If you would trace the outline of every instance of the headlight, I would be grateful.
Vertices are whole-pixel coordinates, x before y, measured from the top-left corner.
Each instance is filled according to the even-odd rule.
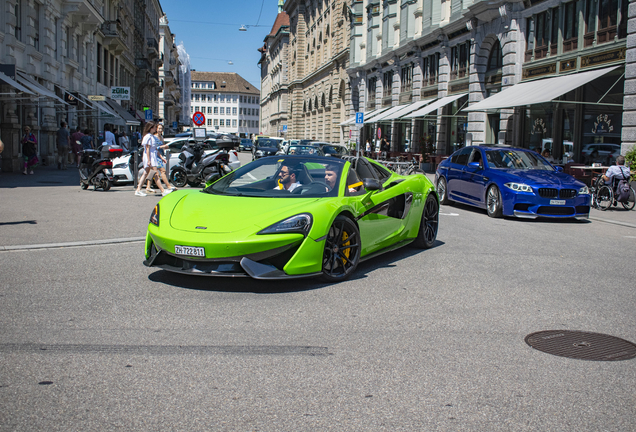
[[[313,222],[311,214],[306,213],[302,214],[296,215],[276,223],[258,232],[259,235],[266,234],[293,233],[299,233],[306,236],[309,232]]]
[[[512,190],[519,192],[526,192],[533,193],[533,188],[525,184],[520,183],[516,183],[512,182],[514,183],[507,183],[503,185],[505,186]]]
[[[585,186],[581,188],[580,188],[578,192],[579,195],[589,195],[590,193],[589,187]]]
[[[258,149],[255,153],[256,156],[263,156],[263,151],[259,150]]]
[[[124,169],[128,167],[128,163],[121,163],[116,165],[112,168]]]
[[[151,214],[150,218],[149,223],[156,225],[158,228],[159,226],[159,204],[157,204],[154,208]]]

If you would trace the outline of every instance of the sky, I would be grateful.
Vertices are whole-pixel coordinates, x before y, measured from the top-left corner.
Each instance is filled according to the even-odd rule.
[[[278,0],[204,0],[200,1],[186,0],[160,0],[161,6],[168,19],[170,30],[175,36],[175,42],[178,46],[182,42],[190,57],[191,68],[203,72],[235,72],[260,90],[260,69],[258,63],[261,54],[256,50],[262,46],[265,37],[271,30],[278,12]],[[247,31],[238,31],[242,25],[247,26]],[[228,65],[230,60],[234,65]]]

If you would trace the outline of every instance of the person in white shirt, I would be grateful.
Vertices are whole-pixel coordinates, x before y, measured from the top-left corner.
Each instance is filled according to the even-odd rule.
[[[112,126],[109,124],[105,124],[104,127],[104,132],[105,144],[115,146],[116,144],[115,136],[112,132]]]
[[[625,157],[621,155],[616,158],[616,165],[611,166],[602,176],[602,177],[606,184],[611,184],[613,177],[622,180],[623,178],[629,180],[631,173],[629,168],[624,166],[625,162]]]
[[[119,144],[125,152],[129,152],[130,150],[130,142],[128,137],[125,133],[121,135],[119,139]]]
[[[280,190],[287,190],[291,192],[298,187],[302,186],[301,182],[297,182],[296,176],[296,172],[293,168],[288,165],[282,165],[278,175],[279,179],[279,184],[273,189]]]

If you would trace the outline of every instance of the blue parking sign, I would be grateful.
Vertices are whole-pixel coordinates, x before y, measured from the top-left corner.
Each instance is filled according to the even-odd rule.
[[[356,121],[355,123],[360,125],[364,123],[363,118],[364,120],[364,113],[362,112],[357,112],[356,115]]]
[[[149,109],[145,111],[145,120],[149,121],[153,120],[153,113],[152,109]]]

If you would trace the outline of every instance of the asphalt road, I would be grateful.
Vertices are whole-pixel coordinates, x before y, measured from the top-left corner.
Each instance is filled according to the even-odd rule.
[[[261,282],[244,279],[214,279],[177,275],[144,267],[142,237],[151,209],[160,197],[135,197],[128,186],[108,193],[80,191],[65,172],[41,170],[39,178],[62,182],[49,185],[27,177],[22,187],[0,178],[0,193],[5,204],[0,207],[0,246],[47,244],[102,239],[129,239],[124,243],[0,251],[0,430],[94,431],[109,430],[237,430],[285,431],[313,430],[460,431],[633,431],[636,417],[636,359],[612,362],[583,361],[554,356],[532,349],[524,341],[525,336],[536,331],[558,329],[604,333],[636,342],[634,281],[636,277],[636,228],[599,222],[561,222],[493,220],[480,211],[461,206],[442,206],[438,242],[428,251],[406,248],[361,264],[353,279],[339,284],[324,284],[317,280]]]

